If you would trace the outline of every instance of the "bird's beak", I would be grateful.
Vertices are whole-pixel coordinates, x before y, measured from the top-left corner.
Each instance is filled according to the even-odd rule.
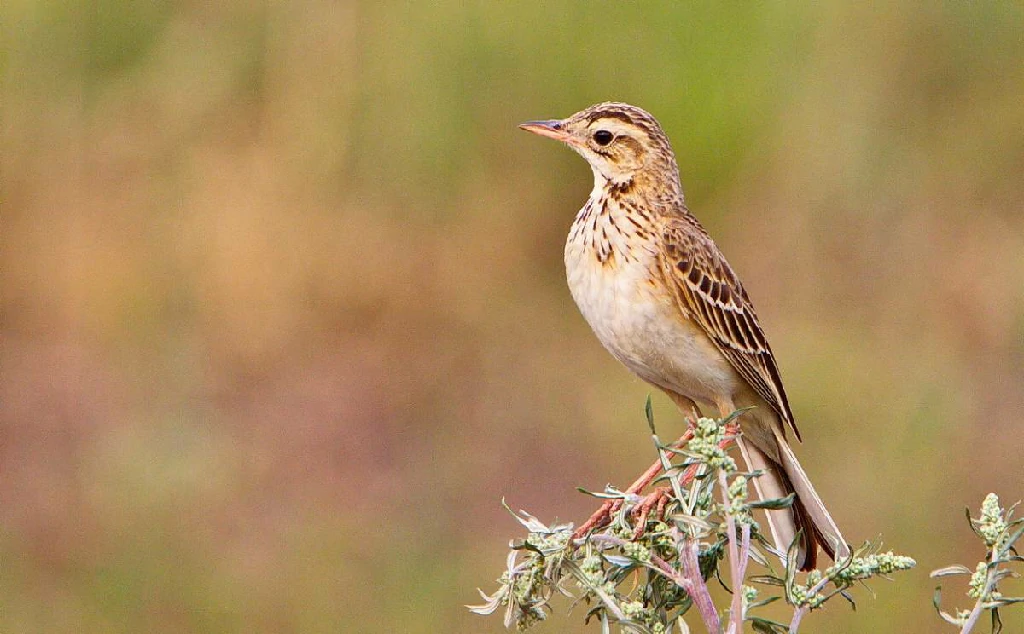
[[[569,142],[571,136],[563,129],[562,120],[544,120],[540,121],[531,121],[519,125],[521,129],[540,135],[564,142]]]

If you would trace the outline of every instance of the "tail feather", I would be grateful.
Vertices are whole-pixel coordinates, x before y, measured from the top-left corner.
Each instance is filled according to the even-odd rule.
[[[819,545],[832,560],[841,559],[850,556],[849,546],[810,481],[785,438],[782,424],[770,407],[756,408],[741,418],[742,433],[736,440],[749,470],[764,472],[761,476],[752,480],[756,493],[761,500],[782,498],[795,493],[794,503],[790,508],[766,511],[766,517],[776,548],[784,557],[799,534],[797,561],[801,570],[812,570],[817,564],[817,550]],[[694,401],[668,390],[669,395],[687,416],[697,410]],[[730,400],[717,405],[723,417],[728,416],[737,409]]]
[[[803,510],[810,519],[818,541],[833,560],[850,556],[850,550],[838,527],[826,508],[786,440],[776,432],[776,438],[783,468]]]
[[[798,497],[791,508],[766,511],[766,518],[776,548],[784,559],[791,544],[800,536],[797,559],[801,570],[813,569],[816,565],[817,545],[817,531],[810,528],[812,524]],[[762,500],[783,498],[796,491],[779,464],[778,464],[751,442],[741,437],[736,440],[749,471],[762,471],[762,475],[752,480],[758,498]]]
[[[741,437],[738,443],[748,469],[764,471],[761,476],[752,480],[759,499],[783,498],[792,493],[797,494],[791,508],[767,511],[766,516],[777,550],[784,554],[800,534],[797,559],[801,570],[812,570],[817,564],[817,548],[819,544],[830,558],[849,556],[849,547],[785,439],[776,436],[779,458],[778,462],[752,442]]]

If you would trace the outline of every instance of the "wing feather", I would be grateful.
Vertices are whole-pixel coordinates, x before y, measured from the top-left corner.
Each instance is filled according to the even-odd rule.
[[[717,247],[701,226],[687,217],[673,218],[663,230],[662,271],[681,308],[697,322],[734,368],[793,431],[796,437],[800,439],[781,380],[776,361],[743,286]]]

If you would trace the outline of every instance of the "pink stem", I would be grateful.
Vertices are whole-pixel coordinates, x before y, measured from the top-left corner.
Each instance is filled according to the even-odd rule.
[[[811,609],[806,605],[795,610],[794,615],[789,628],[789,634],[796,634],[801,621],[804,615]],[[807,592],[808,597],[815,595],[823,589],[829,582],[830,580],[827,576],[822,579]]]
[[[698,555],[699,547],[698,542],[686,538],[680,552],[680,558],[683,566],[684,586],[698,610],[709,632],[716,633],[720,631],[720,619],[700,571]]]
[[[730,570],[733,596],[731,603],[728,634],[739,634],[742,630],[742,586],[746,565],[745,553],[743,558],[740,556],[735,519],[730,500],[727,479],[724,471],[718,471],[719,482],[725,507],[725,512],[728,537],[728,545],[730,561]],[[750,528],[745,527],[748,537]],[[749,536],[746,543],[749,547]]]

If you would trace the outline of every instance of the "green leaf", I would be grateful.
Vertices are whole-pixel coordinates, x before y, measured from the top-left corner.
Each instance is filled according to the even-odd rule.
[[[618,555],[603,555],[604,559],[616,566],[622,568],[631,568],[636,567],[637,561],[629,557]]]
[[[782,598],[778,596],[772,596],[763,600],[751,603],[748,605],[748,609],[753,609],[761,607],[772,603]]]
[[[581,487],[576,487],[577,491],[596,498],[603,499],[625,499],[625,494],[616,490],[608,491],[600,493],[591,491]]]
[[[752,582],[764,585],[777,586],[781,587],[785,585],[784,580],[771,575],[758,575],[749,577],[748,580]]]
[[[971,516],[971,512],[969,507],[965,507],[965,515],[967,519],[969,525],[972,531],[980,538],[981,536],[976,527],[974,519]]]
[[[714,529],[715,526],[701,518],[683,513],[678,514],[673,514],[666,518],[675,523],[690,526],[701,530],[710,531]]]
[[[539,555],[543,560],[544,554],[537,546],[525,541],[523,541],[516,544],[510,546],[511,550],[520,550],[533,552]]]
[[[930,578],[935,578],[954,575],[969,575],[974,572],[965,566],[959,564],[955,564],[934,570],[929,574]]]
[[[548,533],[552,531],[538,519],[525,511],[521,510],[517,513],[506,503],[503,497],[500,504],[518,521],[531,532],[543,532]]]
[[[856,604],[851,594],[844,590],[839,591],[839,595],[843,597],[850,605],[852,610],[856,611]]]
[[[941,585],[935,588],[933,595],[932,602],[937,612],[941,615]]]
[[[641,634],[652,634],[650,629],[643,624],[635,621],[620,621],[616,624],[623,628],[623,631],[634,632]]]
[[[786,556],[787,577],[790,573],[795,573],[798,569],[798,559],[800,555],[800,546],[802,542],[802,529],[796,532],[796,534],[793,541],[788,548]]]
[[[652,434],[656,434],[655,428],[651,395],[648,394],[645,405],[645,414],[647,422]]]
[[[750,410],[754,409],[754,405],[749,407],[741,408],[736,410],[731,413],[725,418],[721,420],[723,426],[730,424],[734,420],[744,413]]]
[[[756,547],[752,547],[749,552],[749,557],[760,566],[771,569],[771,565],[761,552]],[[760,537],[759,535],[755,535],[755,537]]]
[[[1004,541],[1004,544],[1000,554],[1004,554],[1012,549],[1016,541],[1020,539],[1023,534],[1024,536],[1024,525],[1023,525]]]
[[[748,619],[751,623],[753,631],[759,634],[785,634],[788,632],[788,628],[783,624],[767,619],[759,617],[751,617]]]
[[[749,503],[744,506],[750,509],[778,510],[792,507],[795,500],[795,493],[791,493],[783,498],[770,499]]]

